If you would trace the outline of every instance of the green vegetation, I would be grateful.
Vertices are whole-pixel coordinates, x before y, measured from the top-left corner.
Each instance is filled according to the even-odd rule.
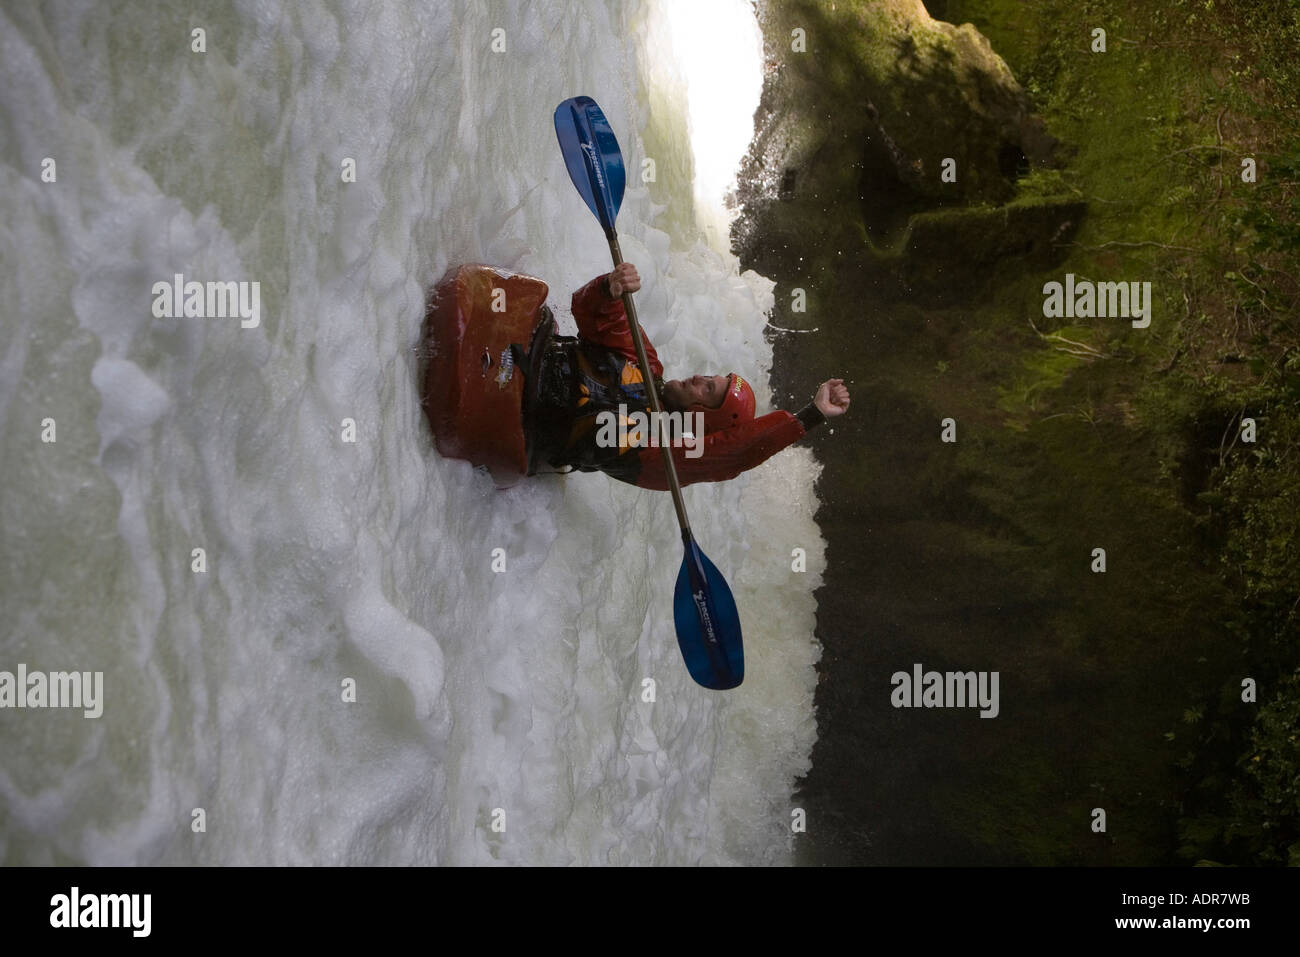
[[[1130,441],[1130,464],[1153,454],[1159,480],[1143,507],[1177,520],[1178,557],[1170,557],[1170,602],[1193,601],[1202,616],[1165,648],[1177,680],[1144,699],[1169,711],[1166,761],[1177,767],[1178,794],[1164,810],[1179,822],[1169,859],[1230,864],[1300,864],[1300,490],[1300,144],[1300,0],[1182,0],[1134,7],[1114,0],[1046,0],[1030,7],[1008,0],[947,3],[946,19],[972,22],[988,36],[1032,96],[1052,132],[1075,150],[1061,169],[1036,171],[1021,181],[1022,196],[1076,196],[1089,206],[1066,263],[1046,273],[1019,276],[1010,266],[998,277],[1005,289],[979,310],[971,325],[997,329],[1001,316],[1023,315],[1044,281],[1064,275],[1153,280],[1156,318],[1146,331],[1102,319],[1084,328],[1043,320],[1013,336],[1017,361],[999,374],[974,337],[952,352],[989,365],[966,373],[967,387],[993,379],[1005,425],[1043,441],[1048,420],[1082,422],[1106,436],[1100,455]],[[1107,53],[1090,52],[1092,28],[1107,29]],[[1242,702],[1242,682],[1249,677],[1258,687],[1258,702]],[[1243,182],[1243,160],[1257,164],[1257,182]],[[962,376],[962,363],[948,359],[944,379]],[[1133,652],[1117,648],[1115,662],[1137,663]],[[1254,443],[1244,441],[1244,420],[1254,422]],[[1195,596],[1212,578],[1217,584],[1211,596]]]
[[[1019,113],[1021,102],[992,80],[1003,68],[971,32],[919,24],[905,0],[770,0],[765,31],[782,80],[766,89],[751,178],[789,174],[794,185],[776,202],[753,190],[741,260],[779,283],[774,324],[797,328],[811,317],[786,315],[787,289],[814,288],[818,334],[781,339],[772,384],[788,396],[833,373],[853,383],[855,412],[815,447],[826,466],[817,485],[830,560],[818,598],[818,634],[825,647],[817,716],[824,729],[800,794],[812,818],[838,822],[809,833],[801,851],[820,863],[1240,864],[1296,862],[1300,620],[1300,299],[1299,0],[1186,0],[1134,6],[1121,0],[931,0],[937,17],[979,28],[1030,96],[1046,132]],[[883,675],[914,661],[934,669],[1001,668],[1004,707],[995,722],[959,714],[904,717],[888,706]],[[1151,282],[1150,327],[1135,329],[1126,318],[1044,318],[1043,285],[1069,273],[1081,280]],[[948,193],[936,169],[951,154],[960,174]],[[793,26],[807,30],[808,54],[788,53]],[[956,444],[935,441],[944,418],[957,423]],[[1107,52],[1091,51],[1095,27],[1106,29]],[[1257,182],[1243,182],[1243,159],[1256,161]],[[1108,815],[1105,833],[1089,827],[1098,807]],[[1246,679],[1254,679],[1258,701],[1241,700]],[[1096,574],[1097,549],[1105,549],[1106,574]]]

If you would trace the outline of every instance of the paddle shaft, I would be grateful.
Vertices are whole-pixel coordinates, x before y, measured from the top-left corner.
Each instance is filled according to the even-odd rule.
[[[662,423],[662,408],[654,383],[653,371],[648,361],[631,292],[623,291],[622,298],[639,364],[642,371],[656,427]],[[660,449],[669,486],[680,526],[684,536],[690,536],[691,532],[671,451],[670,444],[661,441]],[[616,234],[611,230],[608,237],[609,246],[616,268],[624,262]]]
[[[674,619],[678,642],[692,679],[707,688],[723,691],[741,684],[744,668],[742,638],[738,613],[727,582],[698,547],[689,526],[670,441],[659,442],[668,488],[672,493],[685,553],[674,591]],[[624,262],[613,225],[624,193],[625,175],[622,157],[614,134],[598,105],[590,97],[580,96],[563,101],[554,112],[555,131],[571,181],[604,230],[616,269]],[[631,294],[625,290],[622,294],[626,317],[658,434],[663,439],[662,407]]]

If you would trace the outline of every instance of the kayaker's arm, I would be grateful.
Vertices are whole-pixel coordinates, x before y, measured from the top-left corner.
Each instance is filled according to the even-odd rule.
[[[831,418],[844,414],[849,407],[849,394],[841,379],[831,379],[822,384],[813,400],[796,414],[777,410],[750,422],[704,436],[702,453],[698,448],[689,451],[684,447],[673,448],[673,458],[680,484],[684,486],[694,483],[726,481],[760,464]],[[659,448],[646,448],[639,451],[639,470],[634,482],[645,489],[667,490],[667,483]]]
[[[805,432],[806,433],[826,421],[826,416],[819,410],[814,402],[811,402],[798,412],[796,416],[804,426]]]
[[[633,362],[638,361],[621,298],[622,282],[628,281],[628,291],[634,291],[633,282],[619,275],[619,269],[612,273],[598,276],[572,295],[571,307],[581,337],[591,342],[617,351]],[[652,345],[642,329],[642,338],[653,376],[663,377],[663,368]],[[610,297],[609,290],[611,276],[620,292],[619,298]],[[631,267],[631,275],[635,277],[635,268],[625,262],[620,268]],[[639,276],[635,281],[635,288],[640,289]]]
[[[688,450],[685,446],[673,447],[672,454],[679,481],[682,486],[700,482],[715,482],[728,480],[758,465],[803,437],[810,426],[805,426],[805,420],[810,414],[806,408],[797,416],[785,411],[778,410],[738,426],[704,436],[702,452],[699,448]],[[668,489],[660,448],[642,448],[638,455],[640,469],[634,483],[643,488],[663,491]]]

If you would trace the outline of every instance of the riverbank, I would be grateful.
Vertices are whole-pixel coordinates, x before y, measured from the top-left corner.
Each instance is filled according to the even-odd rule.
[[[901,2],[885,5],[896,22],[854,34],[880,5],[838,4],[836,16],[802,3],[769,3],[762,12],[770,67],[761,120],[784,135],[757,139],[769,184],[752,189],[737,237],[743,263],[777,281],[776,332],[775,392],[781,401],[834,374],[851,382],[853,414],[810,441],[825,467],[818,489],[829,565],[818,599],[818,636],[825,648],[818,698],[819,740],[801,794],[810,822],[798,845],[804,863],[957,864],[1158,864],[1284,860],[1297,809],[1286,784],[1295,767],[1296,694],[1278,691],[1295,660],[1297,453],[1294,403],[1300,395],[1295,328],[1294,236],[1286,224],[1296,187],[1285,51],[1295,24],[1255,2],[1209,15],[1199,7],[1138,14],[1116,3],[946,3],[933,14],[976,24],[1022,87],[1034,115],[993,121],[994,150],[968,149],[957,177],[984,163],[964,193],[936,188],[946,152],[945,115],[902,117],[910,101],[884,93],[892,79],[935,82],[935,104],[946,102],[942,74],[913,69],[940,30]],[[902,711],[890,705],[890,676],[921,662],[927,670],[999,670],[1003,705],[993,721],[964,710]],[[1151,322],[1044,316],[1043,285],[1067,277],[1152,283]],[[964,27],[953,48],[996,79],[998,68]],[[892,62],[870,42],[898,28]],[[1246,417],[1262,428],[1254,445],[1234,438]],[[1260,178],[1242,183],[1239,159],[1255,158]],[[789,47],[800,25],[808,38],[804,60]],[[1241,702],[1241,681],[1254,677],[1259,700]],[[1107,30],[1107,52],[1092,52],[1096,24]],[[796,287],[814,304],[807,313],[792,309]],[[910,131],[928,125],[934,147]],[[946,418],[957,441],[941,441]]]

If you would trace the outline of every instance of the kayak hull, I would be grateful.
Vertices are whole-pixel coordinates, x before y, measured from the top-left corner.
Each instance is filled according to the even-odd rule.
[[[439,454],[487,468],[499,488],[509,487],[530,473],[530,444],[526,435],[524,414],[528,375],[525,350],[537,339],[533,331],[553,323],[545,303],[549,288],[541,279],[480,264],[454,266],[431,291],[428,301],[422,354],[427,358],[422,402]]]

